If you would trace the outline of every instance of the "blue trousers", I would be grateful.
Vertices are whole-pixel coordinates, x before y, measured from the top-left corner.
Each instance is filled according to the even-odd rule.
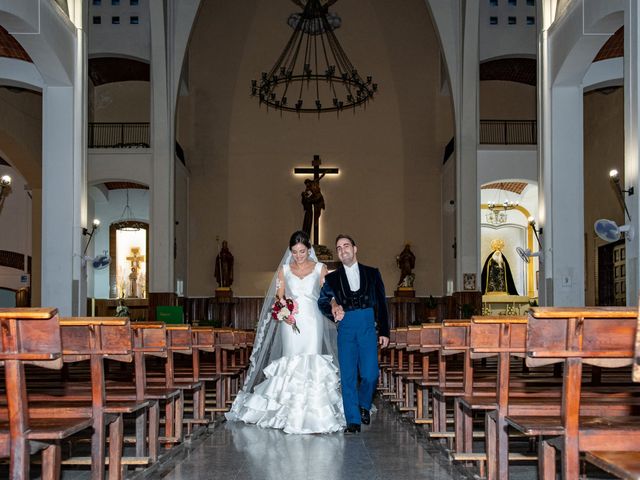
[[[373,308],[347,311],[343,319],[339,324],[337,341],[338,346],[342,393],[345,416],[348,424],[361,424],[359,407],[370,409],[378,378],[379,372],[377,352],[377,336]]]

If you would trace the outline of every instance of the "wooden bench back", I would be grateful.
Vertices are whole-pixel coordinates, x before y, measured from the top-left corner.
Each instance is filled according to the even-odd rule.
[[[526,344],[528,366],[561,362],[568,358],[581,358],[583,363],[612,368],[628,365],[632,362],[638,312],[635,307],[585,307],[579,308],[547,307],[532,308],[529,315]]]
[[[17,360],[47,368],[58,369],[62,368],[62,343],[57,308],[0,308],[0,360]]]
[[[142,354],[162,357],[166,357],[167,353],[167,341],[166,324],[162,322],[135,322],[130,324],[133,336],[133,351],[142,353]]]
[[[441,335],[442,355],[448,355],[461,353],[469,349],[469,337],[470,319],[463,319],[461,320],[444,320]]]
[[[203,351],[211,352],[215,351],[215,331],[213,327],[207,327],[204,326],[200,327],[192,327],[192,343],[193,347]]]
[[[441,347],[441,338],[442,324],[422,324],[420,331],[420,352],[426,353],[434,351],[438,351]]]
[[[525,345],[527,321],[527,317],[523,316],[501,316],[476,316],[472,317],[470,329],[470,339],[471,357],[475,359],[495,355],[502,352],[507,352],[511,355],[516,356],[524,356],[525,350]]]
[[[60,319],[61,333],[63,348],[63,358],[65,362],[75,362],[89,359],[93,355],[120,361],[132,362],[132,334],[128,318],[108,317],[66,317]]]
[[[192,355],[192,334],[190,325],[167,325],[166,329],[167,337],[168,349],[174,353],[178,353]]]

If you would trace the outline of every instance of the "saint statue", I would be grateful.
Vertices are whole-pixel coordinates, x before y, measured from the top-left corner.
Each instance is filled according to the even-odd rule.
[[[234,258],[229,249],[227,241],[225,239],[222,243],[222,247],[217,255],[215,263],[215,277],[219,287],[222,288],[227,288],[231,286],[233,282],[233,268]]]
[[[492,252],[485,261],[482,272],[482,291],[483,295],[518,295],[518,294],[509,264],[502,252],[505,245],[504,241],[500,239],[494,239],[491,243]]]
[[[415,256],[410,248],[410,244],[407,243],[401,253],[396,258],[397,265],[400,270],[400,278],[398,284],[401,287],[413,287],[415,276],[412,271],[415,267]]]

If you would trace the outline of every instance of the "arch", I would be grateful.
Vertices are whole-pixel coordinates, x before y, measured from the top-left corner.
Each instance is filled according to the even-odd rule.
[[[536,86],[537,72],[537,62],[535,58],[519,57],[503,57],[499,58],[489,59],[480,63],[479,71],[480,73],[480,81],[493,80],[497,80],[508,81],[527,84],[527,85]]]
[[[88,74],[94,86],[110,83],[130,81],[150,81],[150,63],[147,61],[131,57],[112,55],[110,56],[92,56],[88,62]]]

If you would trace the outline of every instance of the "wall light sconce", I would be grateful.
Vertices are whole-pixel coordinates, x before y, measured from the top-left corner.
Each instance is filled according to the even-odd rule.
[[[536,228],[536,222],[533,216],[529,216],[527,220],[528,220],[528,224],[530,225],[535,236],[540,250],[542,247],[539,235],[540,235],[544,232],[542,227],[538,228]]]
[[[10,176],[8,175],[4,175],[0,177],[0,204],[2,204],[7,195],[11,190],[11,186],[12,180]]]
[[[100,224],[100,220],[98,219],[94,219],[93,221],[91,230],[87,229],[88,228],[83,228],[82,233],[84,236],[88,235],[89,237],[84,250],[83,255],[85,255],[90,244],[96,229],[98,229]]]
[[[618,197],[624,208],[624,210],[630,221],[631,219],[626,203],[624,193],[626,193],[630,196],[634,194],[634,187],[632,186],[627,190],[622,189],[620,182],[619,174],[616,169],[612,169],[609,173],[610,179],[614,185]]]

